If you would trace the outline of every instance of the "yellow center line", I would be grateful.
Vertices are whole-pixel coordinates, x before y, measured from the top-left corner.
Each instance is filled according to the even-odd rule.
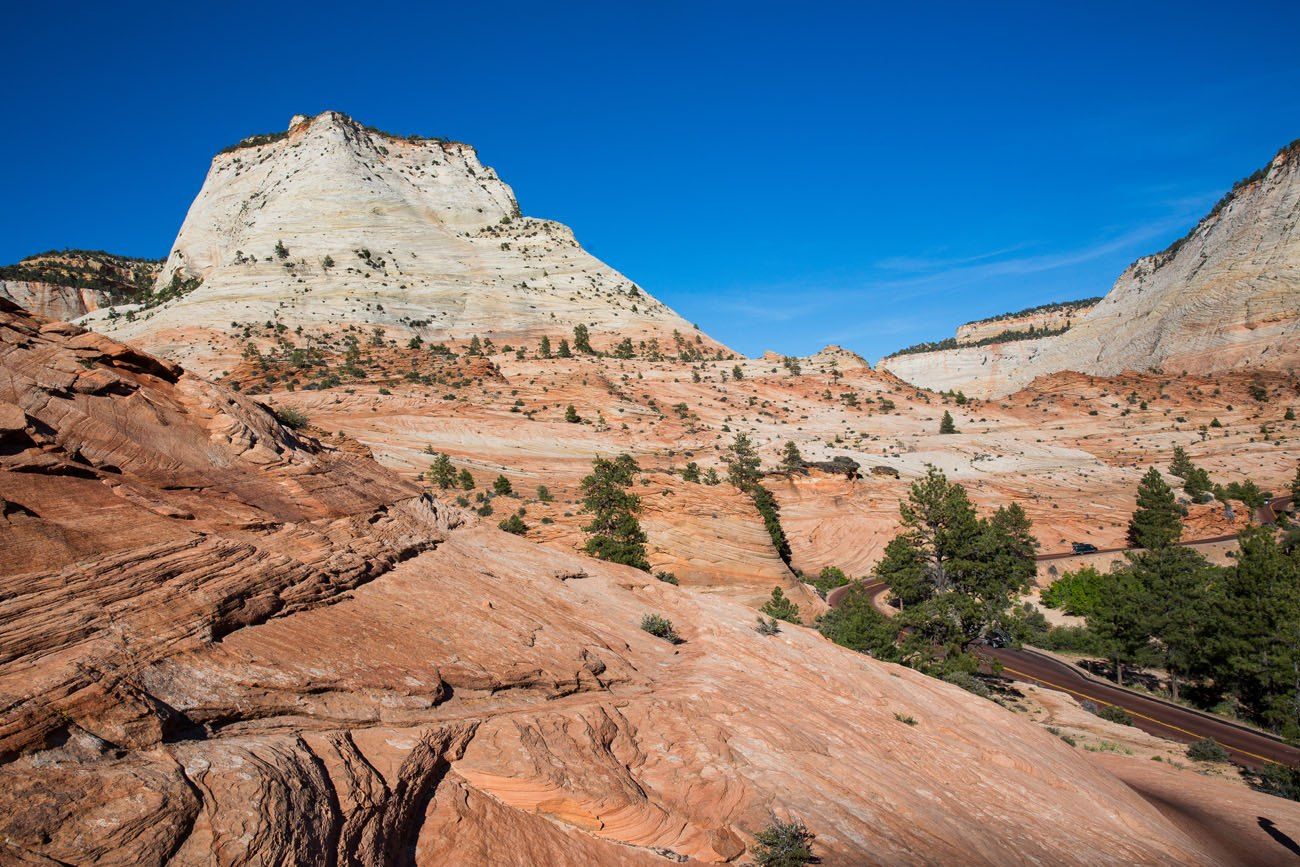
[[[1197,739],[1202,739],[1202,735],[1180,727],[1154,718],[1085,693],[1079,692],[1063,685],[1055,683],[1003,665],[1003,670],[1010,672],[1028,680],[1047,685],[1085,699],[1120,708],[1131,715],[1161,726],[1177,731]],[[1227,746],[1232,751],[1273,764],[1283,765],[1280,762],[1239,748]]]

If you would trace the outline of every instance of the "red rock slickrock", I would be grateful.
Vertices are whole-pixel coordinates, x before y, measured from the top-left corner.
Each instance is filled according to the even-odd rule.
[[[946,683],[833,646],[811,630],[790,626],[770,638],[753,631],[754,610],[730,599],[498,532],[368,459],[287,429],[261,404],[117,342],[0,304],[0,550],[0,862],[41,864],[633,864],[738,862],[770,815],[801,817],[815,833],[822,863],[1214,863],[1213,853],[1109,772],[1019,716]],[[648,611],[670,617],[685,643],[672,645],[638,628]]]

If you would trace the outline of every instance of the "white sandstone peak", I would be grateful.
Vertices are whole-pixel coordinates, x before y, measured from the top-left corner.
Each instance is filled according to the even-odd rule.
[[[523,216],[512,191],[469,145],[440,138],[394,135],[366,126],[339,112],[327,111],[311,118],[296,115],[287,131],[250,137],[218,154],[180,230],[155,288],[160,297],[179,296],[125,320],[95,315],[95,326],[206,371],[219,373],[238,353],[242,323],[273,321],[294,332],[325,333],[349,326],[378,327],[392,339],[461,340],[476,334],[502,342],[564,337],[578,324],[589,326],[595,346],[610,346],[624,338],[658,340],[670,352],[679,334],[694,342],[697,333],[691,325],[623,275],[586,253],[566,226]]]

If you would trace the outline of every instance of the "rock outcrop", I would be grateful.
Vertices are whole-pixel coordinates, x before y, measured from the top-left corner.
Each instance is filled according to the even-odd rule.
[[[767,638],[752,630],[754,611],[727,599],[661,583],[644,573],[546,548],[481,525],[375,464],[288,429],[266,408],[159,359],[73,325],[39,319],[0,302],[0,544],[7,556],[0,584],[0,859],[18,863],[137,864],[655,864],[670,861],[737,862],[770,814],[800,816],[818,835],[816,849],[826,865],[889,862],[1213,863],[1212,854],[1107,771],[1017,715],[950,685],[846,651],[797,626]],[[648,611],[672,618],[686,643],[671,645],[637,628]]]
[[[13,265],[0,266],[0,299],[6,299],[40,315],[63,321],[74,319],[108,306],[129,302],[152,286],[161,267],[162,262],[115,255],[100,251],[64,250],[32,255]]]
[[[1091,310],[1100,299],[1095,298],[1081,301],[1048,304],[1015,313],[967,323],[957,327],[955,339],[959,346],[971,345],[983,341],[994,340],[1006,334],[1053,333],[1066,330]]]
[[[296,117],[287,133],[253,137],[217,155],[157,280],[154,296],[167,301],[126,321],[97,318],[94,326],[211,374],[232,368],[247,343],[241,325],[271,322],[306,339],[336,340],[339,322],[380,332],[405,344],[412,337],[435,341],[490,337],[499,343],[568,338],[579,323],[589,328],[593,346],[606,349],[622,339],[657,340],[669,352],[675,333],[696,337],[694,327],[622,275],[585,252],[565,225],[523,216],[511,190],[467,143],[383,134],[334,111],[311,118]]]
[[[1028,385],[1035,377],[1067,370],[1110,376],[1126,371],[1208,372],[1247,368],[1280,371],[1300,366],[1300,182],[1300,141],[1282,149],[1266,167],[1237,185],[1188,235],[1160,253],[1140,259],[1123,272],[1107,296],[1062,335],[1039,340],[885,358],[881,366],[913,384],[936,389],[958,388],[974,396],[1002,396]]]
[[[65,286],[35,281],[12,281],[0,280],[0,297],[37,314],[62,321],[66,321],[80,317],[114,303],[112,296],[107,292],[90,288]]]

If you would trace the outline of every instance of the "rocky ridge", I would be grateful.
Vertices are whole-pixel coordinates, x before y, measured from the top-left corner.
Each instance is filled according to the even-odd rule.
[[[1285,372],[1300,362],[1300,176],[1300,140],[1283,149],[1262,169],[1238,184],[1190,233],[1162,252],[1137,260],[1120,276],[1107,296],[1062,335],[1034,340],[889,357],[881,367],[916,385],[937,390],[957,389],[978,397],[1001,397],[1029,385],[1036,377],[1067,370],[1110,377],[1126,371],[1164,371],[1202,373],[1247,368]]]

